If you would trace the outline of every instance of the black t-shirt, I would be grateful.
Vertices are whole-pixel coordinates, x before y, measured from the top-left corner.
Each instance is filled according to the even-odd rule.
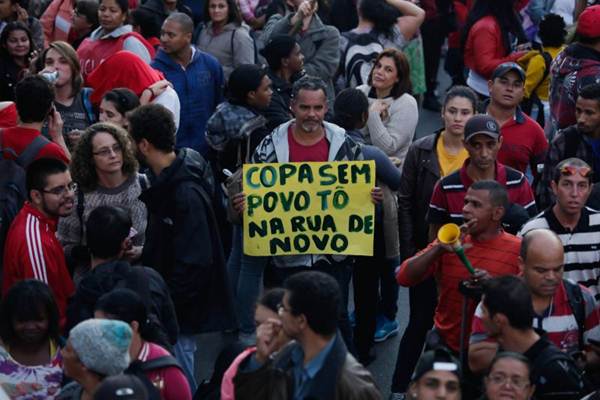
[[[78,93],[73,100],[72,104],[69,106],[65,106],[55,101],[55,106],[62,118],[64,123],[63,131],[66,135],[73,130],[83,130],[87,128],[89,124],[81,93]]]

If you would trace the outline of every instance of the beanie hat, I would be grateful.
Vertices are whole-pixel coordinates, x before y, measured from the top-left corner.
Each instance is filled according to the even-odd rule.
[[[78,324],[70,331],[69,340],[73,349],[84,366],[88,369],[105,376],[117,375],[124,371],[130,364],[129,347],[132,337],[132,331],[128,324],[121,321],[101,319],[89,319]]]
[[[267,43],[260,53],[267,61],[270,67],[277,70],[281,67],[280,63],[282,58],[288,58],[296,45],[296,41],[291,35],[280,34],[272,37]]]

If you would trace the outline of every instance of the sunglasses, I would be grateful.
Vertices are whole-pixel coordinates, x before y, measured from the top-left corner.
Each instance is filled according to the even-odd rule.
[[[566,165],[562,167],[560,171],[562,175],[571,176],[576,175],[577,173],[581,176],[585,178],[588,178],[591,174],[591,168],[584,166],[579,167]]]

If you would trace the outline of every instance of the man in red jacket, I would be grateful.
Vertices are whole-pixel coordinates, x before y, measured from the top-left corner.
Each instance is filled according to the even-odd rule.
[[[5,295],[12,285],[24,279],[36,279],[48,284],[52,291],[59,309],[61,320],[61,327],[64,326],[67,300],[74,292],[74,286],[66,266],[63,249],[55,235],[59,217],[68,216],[73,211],[76,185],[72,180],[66,164],[58,160],[49,158],[42,158],[31,163],[27,170],[26,185],[29,198],[15,218],[9,230],[6,240],[3,259],[2,293]]]

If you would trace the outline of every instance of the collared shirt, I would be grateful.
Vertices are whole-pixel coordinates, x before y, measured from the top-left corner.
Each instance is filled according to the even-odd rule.
[[[291,360],[293,365],[294,387],[294,399],[303,400],[309,392],[313,380],[316,375],[321,369],[334,344],[336,338],[335,336],[330,339],[328,344],[310,361],[304,366],[304,352],[300,346],[296,347],[291,354]]]
[[[588,288],[594,295],[597,302],[600,298],[600,214],[594,210],[584,207],[576,227],[572,230],[562,226],[554,214],[551,206],[524,225],[519,235],[523,236],[533,229],[549,229],[555,232],[563,243],[564,251],[564,278],[578,283]]]

